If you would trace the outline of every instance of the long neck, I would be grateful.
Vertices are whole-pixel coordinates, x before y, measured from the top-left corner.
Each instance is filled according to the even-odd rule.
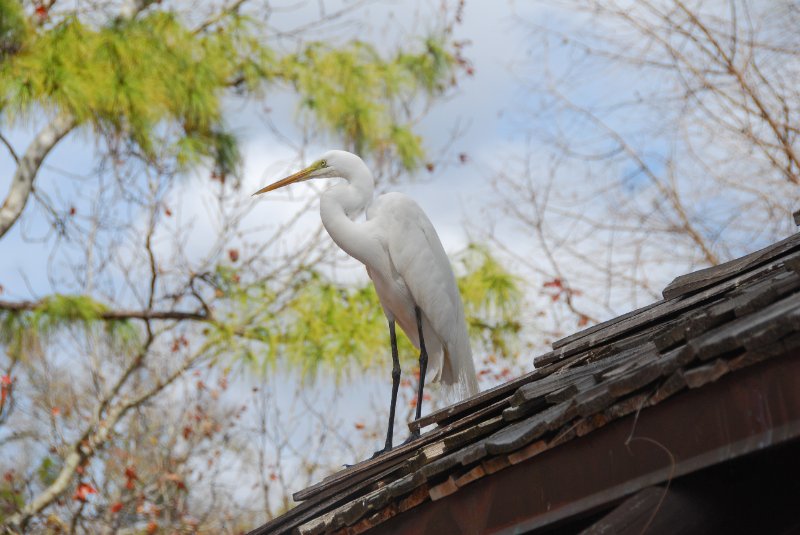
[[[372,199],[374,184],[371,174],[365,166],[357,172],[353,173],[346,177],[346,181],[322,193],[320,207],[321,219],[327,231],[339,247],[351,256],[364,263],[369,255],[371,247],[371,240],[365,240],[366,230],[362,224],[358,224],[353,220],[361,213]]]

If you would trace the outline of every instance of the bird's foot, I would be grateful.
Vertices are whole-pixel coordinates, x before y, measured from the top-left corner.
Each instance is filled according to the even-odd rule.
[[[386,453],[390,452],[394,448],[387,444],[385,447],[375,452],[370,459],[374,459]],[[420,433],[417,432],[410,435],[402,442],[395,447],[403,446],[415,440],[420,437]]]
[[[365,460],[371,460],[376,458],[384,454],[389,452],[392,448],[389,446],[387,446],[373,453],[373,455],[367,459]],[[350,468],[356,465],[354,464],[353,465],[349,464],[342,465],[346,468]],[[361,463],[356,463],[356,464],[360,464]],[[366,461],[362,461],[360,462],[364,462]]]
[[[373,453],[373,454],[368,460],[372,460],[379,457],[384,454],[388,453],[393,449],[391,445],[386,445],[385,447]],[[421,435],[419,431],[412,433],[401,443],[397,446],[403,446],[421,437]],[[342,465],[346,468],[350,468],[356,465],[348,464]]]
[[[417,432],[413,432],[399,445],[405,445],[421,437],[421,435],[419,431],[415,431]]]
[[[373,453],[373,454],[370,458],[370,460],[378,457],[392,450],[391,446],[387,446],[383,448]]]

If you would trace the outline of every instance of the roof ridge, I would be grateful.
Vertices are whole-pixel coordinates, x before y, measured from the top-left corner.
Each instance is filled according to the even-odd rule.
[[[796,232],[784,239],[747,255],[713,266],[705,268],[677,277],[664,288],[661,295],[666,299],[682,296],[703,289],[732,277],[738,273],[755,268],[773,259],[783,256],[800,247],[800,232]]]

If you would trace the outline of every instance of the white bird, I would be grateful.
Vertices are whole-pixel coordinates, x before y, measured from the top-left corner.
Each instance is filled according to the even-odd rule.
[[[393,363],[392,376],[393,381],[388,428],[385,446],[378,454],[391,449],[396,401],[401,371],[399,363],[395,327],[396,321],[419,351],[420,378],[417,395],[416,418],[420,419],[426,371],[431,372],[433,382],[441,382],[453,394],[460,398],[478,393],[478,387],[463,307],[452,268],[439,238],[430,220],[415,201],[402,193],[385,193],[372,202],[374,187],[373,176],[361,158],[348,152],[333,149],[306,168],[259,190],[254,195],[265,193],[294,183],[317,178],[341,178],[346,181],[325,191],[321,196],[320,211],[323,225],[336,244],[347,253],[364,264],[373,282],[388,322]],[[358,223],[354,220],[366,209],[366,221]]]

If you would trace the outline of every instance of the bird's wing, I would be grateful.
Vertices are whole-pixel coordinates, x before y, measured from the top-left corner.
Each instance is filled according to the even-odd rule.
[[[416,304],[421,308],[444,345],[452,348],[459,338],[466,336],[466,331],[463,308],[451,265],[435,229],[425,213],[413,199],[400,193],[388,193],[379,197],[367,216],[380,226],[392,265],[411,293]]]
[[[418,204],[404,194],[389,193],[379,197],[368,212],[367,216],[375,231],[380,233],[383,245],[388,252],[391,267],[402,280],[416,304],[423,312],[429,324],[442,344],[444,360],[437,365],[441,382],[446,386],[445,396],[459,399],[478,393],[478,387],[462,303],[451,265],[433,225]],[[412,319],[411,325],[402,327],[408,332],[415,326]]]

